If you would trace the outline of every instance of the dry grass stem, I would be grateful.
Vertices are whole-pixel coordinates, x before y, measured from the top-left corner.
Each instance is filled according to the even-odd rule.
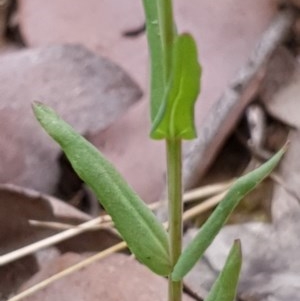
[[[43,228],[57,230],[63,230],[74,229],[74,227],[78,227],[76,225],[63,223],[58,222],[54,222],[35,220],[29,220],[29,223],[31,226]],[[110,228],[113,227],[113,223],[110,221],[106,221],[108,222],[102,222],[101,224],[92,226],[91,226],[85,230],[87,231],[93,231]]]
[[[215,195],[225,191],[226,190],[231,186],[234,181],[235,180],[230,180],[230,181],[204,186],[200,188],[192,190],[186,192],[183,197],[183,201],[186,203],[197,200],[211,197]]]
[[[45,223],[40,221],[32,221],[30,222],[36,225],[38,224],[41,225],[48,226],[48,228],[58,227],[67,228],[67,230],[44,239],[32,244],[11,252],[7,254],[0,256],[0,266],[4,265],[25,256],[33,253],[43,248],[51,246],[68,239],[80,234],[86,231],[95,230],[95,227],[102,227],[102,222],[106,226],[107,223],[111,222],[111,216],[106,215],[91,220],[74,227],[68,229],[69,225],[61,224],[50,222]],[[184,201],[188,201],[195,200],[201,198],[206,195],[210,195],[223,189],[223,191],[227,188],[229,184],[225,183],[210,185],[187,192],[184,196]],[[119,234],[111,228],[113,232],[117,235]],[[155,206],[151,206],[152,209]]]
[[[15,296],[9,299],[8,301],[17,301],[29,296],[38,291],[44,288],[54,282],[83,268],[94,262],[99,260],[113,253],[123,250],[127,246],[125,242],[121,242],[99,253],[84,260],[79,263],[72,266],[46,279]]]
[[[221,202],[221,201],[225,196],[228,191],[227,189],[226,191],[225,191],[206,200],[206,201],[199,204],[190,209],[183,213],[183,218],[184,222],[185,222],[193,218],[198,216],[202,213],[207,211],[214,207]]]
[[[43,248],[45,248],[67,239],[75,236],[86,231],[92,226],[98,225],[102,221],[102,217],[98,217],[98,218],[91,220],[72,228],[47,238],[14,251],[4,255],[0,256],[0,267],[6,264],[16,260],[20,258],[33,253]]]
[[[234,180],[230,180],[230,181],[218,183],[216,184],[208,185],[186,192],[183,197],[183,201],[186,203],[194,201],[201,199],[207,198],[222,192],[230,187]],[[41,227],[49,229],[60,230],[66,230],[78,227],[77,225],[55,222],[35,220],[29,220],[29,225],[36,227]],[[102,218],[101,223],[97,225],[93,225],[87,228],[86,227],[86,231],[94,231],[102,229],[113,227],[113,224],[110,215],[103,215]],[[156,210],[163,202],[159,201],[153,203],[148,206],[151,210]]]
[[[125,242],[121,242],[85,260],[79,263],[56,274],[24,291],[8,300],[6,301],[18,301],[33,294],[34,293],[40,290],[58,280],[85,267],[94,262],[104,258],[109,255],[116,252],[120,251],[126,248],[127,246]],[[188,210],[184,213],[183,218],[184,222],[199,215],[200,214],[212,208],[218,204],[223,198],[227,191],[210,198],[202,203]],[[167,222],[163,224],[167,229],[168,225]]]

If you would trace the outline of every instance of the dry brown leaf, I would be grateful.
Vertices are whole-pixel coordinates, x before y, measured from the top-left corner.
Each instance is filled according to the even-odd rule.
[[[156,300],[163,301],[167,299],[167,280],[153,274],[131,257],[119,254],[114,254],[110,256],[56,282],[29,297],[23,299],[24,301],[45,300],[58,300],[62,301],[66,300],[83,301],[98,300],[117,301],[121,300],[128,301],[136,300],[145,301]],[[21,290],[25,289],[42,280],[83,259],[85,257],[70,253],[62,256],[51,263],[36,275],[21,288]],[[192,299],[185,296],[184,301],[191,301]]]
[[[147,84],[145,77],[147,51],[146,40],[143,35],[136,38],[132,38],[124,37],[124,32],[140,27],[144,24],[144,19],[141,1],[130,1],[104,0],[100,1],[94,0],[88,0],[84,2],[76,0],[50,1],[42,5],[39,1],[33,0],[28,1],[19,1],[20,23],[21,32],[27,45],[35,47],[61,43],[72,43],[84,45],[95,52],[110,58],[124,68],[143,87]]]
[[[242,225],[238,225],[228,226],[224,228],[207,251],[202,262],[198,264],[186,278],[186,284],[203,298],[203,291],[207,292],[224,264],[232,243],[234,239],[241,238],[243,253],[243,264],[238,293],[239,298],[244,301],[270,301],[268,300],[284,301],[292,297],[291,300],[300,300],[299,293],[299,281],[300,263],[298,253],[300,245],[299,244],[300,239],[298,230],[299,226],[299,214],[290,217],[279,227],[261,223],[249,223]],[[189,230],[186,240],[190,240],[195,234],[196,230]],[[202,275],[200,286],[196,282]]]
[[[41,194],[35,191],[21,188],[10,185],[0,185],[0,219],[1,223],[0,232],[0,255],[6,254],[29,244],[50,236],[58,232],[50,229],[34,227],[29,224],[29,220],[33,219],[49,221],[54,221],[77,224],[84,221],[88,220],[89,216],[77,210],[61,201],[49,196]],[[77,236],[64,242],[59,243],[56,247],[57,249],[50,248],[40,251],[36,254],[31,255],[0,267],[0,300],[6,299],[8,295],[15,291],[22,283],[39,270],[41,266],[59,255],[59,252],[98,252],[114,244],[120,240],[108,231],[95,231]]]
[[[39,240],[59,232],[58,230],[36,227],[30,225],[29,220],[52,221],[76,225],[85,221],[89,220],[89,216],[81,212],[61,201],[48,195],[42,194],[32,190],[20,188],[10,185],[0,185],[0,218],[1,222],[0,237],[1,244],[0,253],[3,254],[22,247]],[[74,238],[67,242],[61,244],[59,247],[62,251],[72,250],[72,244],[75,248],[74,251],[78,252],[83,251],[99,251],[111,245],[119,240],[114,235],[110,234],[106,231],[96,231],[85,235],[81,234],[78,238]]]
[[[300,221],[299,183],[300,171],[298,156],[300,151],[299,132],[293,131],[289,137],[291,142],[288,150],[281,164],[278,172],[281,184],[276,183],[273,193],[272,210],[272,223],[247,223],[238,225],[226,226],[219,234],[213,243],[208,249],[203,259],[186,278],[186,282],[189,287],[203,297],[210,288],[213,282],[224,263],[233,241],[241,238],[243,253],[243,264],[238,293],[239,298],[244,301],[271,301],[300,300],[299,292],[300,286],[300,261],[299,257],[300,241],[300,235],[299,231]],[[191,229],[185,236],[185,240],[189,242],[198,230]],[[197,286],[197,281],[202,274],[201,287]]]
[[[300,90],[299,86],[300,82],[300,66],[298,62],[294,62],[297,69],[293,77],[290,82],[277,92],[272,99],[272,101],[267,103],[267,108],[271,115],[282,121],[284,123],[299,129],[300,127],[300,109],[299,100]]]
[[[60,115],[74,126],[81,133],[91,130],[102,129],[109,125],[125,111],[128,107],[139,99],[141,92],[134,82],[117,66],[104,59],[97,56],[80,46],[72,46],[55,46],[38,49],[26,50],[0,57],[1,70],[0,75],[1,100],[0,107],[0,156],[1,160],[0,183],[12,183],[26,187],[33,188],[46,193],[53,193],[57,184],[57,178],[59,170],[56,161],[60,149],[43,131],[32,114],[31,105],[32,101],[37,100],[45,102],[55,109]]]

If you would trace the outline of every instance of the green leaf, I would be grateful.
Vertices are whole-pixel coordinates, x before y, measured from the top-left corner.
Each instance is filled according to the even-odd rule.
[[[240,241],[236,240],[233,245],[227,259],[223,269],[219,275],[208,295],[204,301],[234,301],[236,294],[237,287],[242,263],[242,255]]]
[[[198,62],[197,48],[194,40],[190,34],[182,34],[175,39],[173,50],[173,59],[171,75],[165,95],[163,103],[154,121],[151,133],[151,137],[155,139],[192,139],[196,137],[196,131],[194,123],[194,107],[200,88],[200,82],[201,68]]]
[[[172,0],[143,0],[143,4],[146,18],[146,25],[151,65],[151,119],[153,122],[157,114],[162,103],[165,90],[168,80],[171,67],[171,53],[173,44],[173,40],[176,35],[176,29],[173,21],[172,6]]]
[[[204,224],[196,236],[183,252],[177,262],[172,273],[172,279],[177,282],[185,276],[202,256],[222,227],[234,209],[242,198],[256,187],[265,177],[269,175],[279,162],[283,155],[287,147],[284,147],[268,161],[258,168],[237,180],[232,186],[224,198]]]
[[[107,212],[111,215],[116,227],[128,245],[130,249],[138,259],[156,273],[160,275],[167,275],[171,272],[171,267],[169,259],[169,251],[167,234],[161,223],[160,224],[154,215],[137,195],[128,185],[115,169],[112,164],[105,159],[97,149],[76,132],[70,126],[57,116],[53,110],[42,104],[36,103],[33,107],[36,117],[40,123],[50,136],[59,143],[80,178],[90,186],[96,195],[101,201]]]
[[[151,61],[151,120],[153,121],[159,109],[161,103],[165,88],[165,75],[162,71],[165,67],[163,51],[163,46],[161,32],[161,22],[159,18],[158,7],[157,0],[143,0],[144,7],[146,19],[146,23],[148,42]]]

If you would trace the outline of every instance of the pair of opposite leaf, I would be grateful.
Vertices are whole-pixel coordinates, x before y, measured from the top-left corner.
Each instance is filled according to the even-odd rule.
[[[144,9],[146,18],[148,43],[151,61],[151,99],[150,103],[152,124],[151,135],[152,139],[167,139],[171,140],[186,139],[192,139],[196,137],[196,131],[194,123],[194,107],[200,88],[201,67],[198,61],[197,47],[193,37],[189,34],[177,34],[175,25],[173,21],[172,4],[170,0],[165,1],[143,0]]]
[[[97,149],[77,133],[50,108],[40,103],[34,103],[34,112],[36,117],[42,126],[51,137],[59,143],[73,167],[81,179],[90,186],[106,210],[110,214],[117,229],[132,252],[139,260],[157,274],[164,276],[169,275],[175,281],[181,280],[190,270],[200,258],[211,243],[226,221],[232,211],[243,197],[260,183],[273,169],[278,163],[284,153],[284,149],[280,150],[274,157],[257,169],[237,180],[228,193],[203,226],[198,234],[183,252],[175,266],[171,266],[169,254],[169,246],[167,232],[151,211],[130,187],[116,170],[111,163],[107,161]]]

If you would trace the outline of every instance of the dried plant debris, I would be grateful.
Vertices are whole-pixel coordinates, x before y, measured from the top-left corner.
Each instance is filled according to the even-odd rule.
[[[268,64],[267,75],[260,90],[258,99],[262,99],[267,110],[273,117],[263,116],[263,124],[258,125],[259,120],[254,120],[260,128],[253,128],[244,141],[252,155],[260,157],[268,156],[268,152],[272,152],[286,140],[289,132],[290,146],[278,172],[271,176],[275,182],[272,195],[271,212],[271,224],[256,222],[247,223],[240,225],[234,225],[225,227],[207,252],[204,258],[186,278],[186,286],[203,298],[206,294],[224,263],[227,254],[234,239],[238,238],[242,239],[244,264],[238,294],[238,300],[247,301],[269,301],[300,300],[299,292],[300,284],[300,262],[299,258],[300,238],[299,232],[300,208],[299,188],[300,168],[298,163],[299,146],[299,130],[293,130],[285,124],[298,128],[300,110],[298,110],[297,93],[298,67],[298,59],[286,48],[280,47],[274,54]],[[249,123],[253,122],[253,114],[259,115],[262,111],[257,112],[257,107],[250,107],[246,113]],[[185,236],[186,240],[190,241],[195,234],[197,230],[189,230]],[[207,275],[199,287],[199,275]]]
[[[300,215],[294,215],[289,217],[287,221],[279,227],[261,223],[250,223],[242,225],[235,225],[225,227],[208,250],[202,262],[197,265],[191,273],[187,276],[186,281],[188,287],[202,296],[203,292],[208,291],[218,273],[221,269],[231,245],[232,241],[237,238],[241,239],[243,248],[243,258],[244,258],[238,296],[242,301],[253,301],[251,300],[264,301],[271,300],[282,301],[290,299],[293,300],[300,300],[298,292],[300,285],[299,279],[300,263],[298,254],[300,237],[298,232]],[[186,235],[187,239],[191,239],[196,231],[191,229]],[[202,283],[198,284],[196,280],[200,274],[205,275]]]
[[[289,138],[291,142],[287,152],[276,175],[281,180],[277,181],[273,190],[272,209],[272,220],[270,224],[266,223],[254,222],[228,226],[224,228],[207,251],[203,259],[186,278],[187,287],[203,298],[210,288],[216,276],[222,267],[233,240],[239,238],[243,247],[243,267],[238,292],[238,300],[247,301],[271,301],[300,300],[299,292],[300,286],[300,259],[299,255],[300,243],[300,235],[298,230],[300,226],[300,205],[298,191],[299,186],[300,170],[298,157],[300,145],[299,132],[292,131]],[[197,231],[192,229],[185,234],[186,241],[190,241]],[[199,286],[198,281],[200,274],[207,276]]]
[[[29,221],[34,220],[52,222],[58,222],[76,225],[89,220],[89,216],[81,212],[59,200],[47,195],[42,194],[35,191],[10,185],[0,185],[0,216],[1,224],[0,235],[1,245],[0,252],[3,254],[22,247],[54,234],[60,231],[59,229],[36,227],[32,226]],[[74,249],[77,251],[81,250],[88,251],[98,251],[111,245],[119,240],[115,236],[104,231],[92,232],[85,238],[81,237],[76,241],[81,243]],[[63,251],[71,250],[71,245],[75,246],[76,242],[71,240],[58,247]],[[90,246],[88,249],[88,240]]]
[[[131,257],[119,254],[114,254],[109,257],[93,264],[73,274],[54,283],[31,296],[23,299],[24,301],[45,300],[58,300],[62,301],[71,299],[75,301],[101,300],[114,301],[124,300],[125,301],[138,300],[142,301],[159,300],[166,300],[167,296],[167,280],[157,276],[151,273],[135,260]],[[38,282],[83,259],[84,257],[76,254],[68,253],[54,261],[42,270],[23,286],[20,291],[33,285]],[[183,301],[190,301],[193,299],[185,295]]]
[[[55,234],[59,231],[49,228],[34,227],[30,224],[29,220],[52,221],[73,224],[75,225],[88,220],[88,216],[61,201],[49,196],[38,193],[32,190],[17,187],[10,185],[0,185],[0,218],[1,222],[0,233],[0,255],[3,255]],[[54,248],[48,248],[32,254],[0,267],[0,300],[6,299],[8,295],[15,291],[21,284],[39,270],[46,263],[56,257],[61,253],[70,252],[97,252],[106,248],[114,244],[120,239],[108,231],[103,230],[86,233],[60,243]]]

